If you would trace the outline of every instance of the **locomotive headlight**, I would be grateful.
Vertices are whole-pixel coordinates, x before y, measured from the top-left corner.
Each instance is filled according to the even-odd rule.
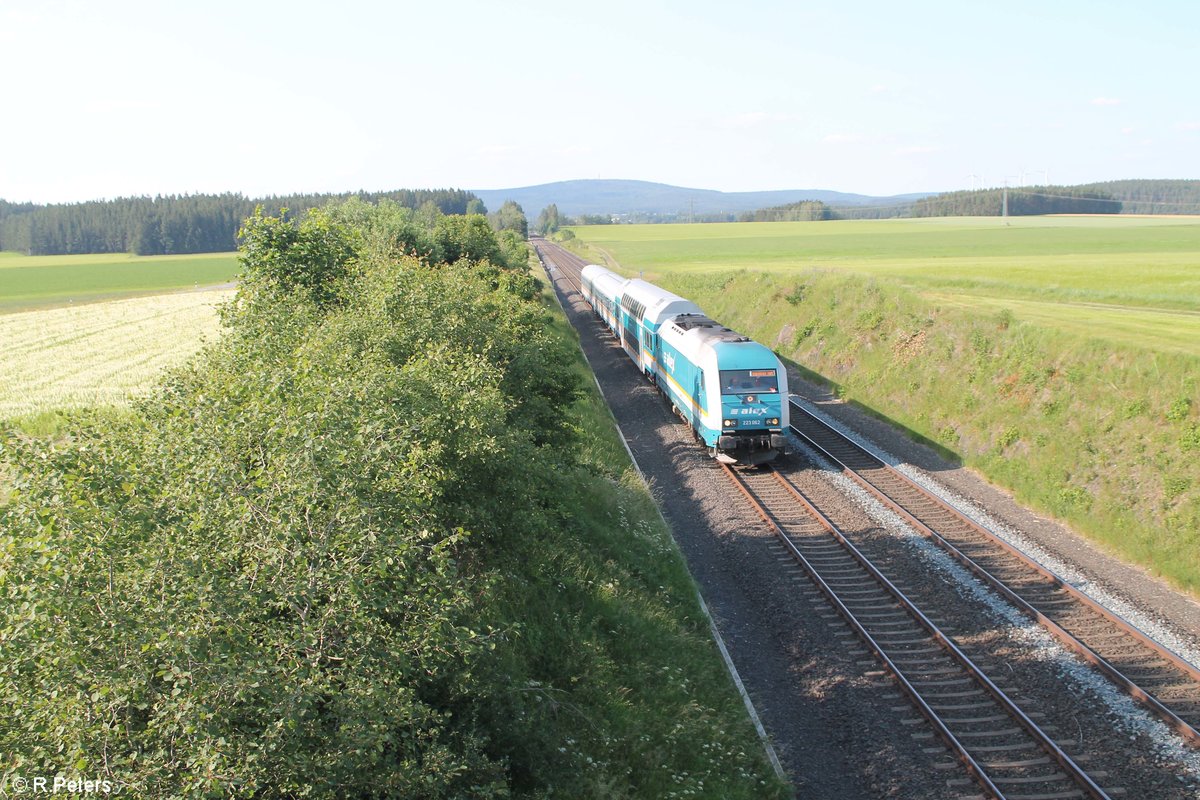
[[[729,428],[736,427],[736,420],[729,419],[725,419],[723,422],[723,427]]]
[[[772,418],[767,420],[768,426],[779,426],[779,418]]]

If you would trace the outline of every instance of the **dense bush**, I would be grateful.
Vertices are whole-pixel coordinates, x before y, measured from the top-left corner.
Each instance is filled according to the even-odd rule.
[[[501,631],[467,628],[474,598],[490,581],[479,554],[535,527],[545,485],[529,474],[540,466],[539,443],[569,435],[554,418],[576,391],[568,353],[545,336],[545,311],[469,271],[439,268],[410,257],[388,263],[358,260],[358,232],[330,212],[312,216],[299,226],[260,215],[245,228],[245,281],[222,340],[129,417],[83,425],[57,447],[7,436],[4,456],[17,468],[16,491],[4,514],[0,697],[14,714],[0,734],[0,749],[18,755],[22,774],[53,774],[67,764],[86,774],[105,772],[132,784],[137,794],[383,794],[418,797],[502,792],[504,772],[455,710],[472,702],[471,664]]]
[[[670,537],[630,511],[631,492],[584,462],[575,413],[581,376],[569,340],[555,330],[521,250],[479,217],[451,218],[353,202],[293,222],[256,214],[243,227],[243,279],[222,338],[131,413],[76,420],[67,436],[54,443],[4,433],[0,475],[11,476],[12,495],[0,501],[0,742],[11,775],[83,776],[110,780],[131,797],[360,798],[684,796],[708,787],[727,797],[779,797],[712,645]]]

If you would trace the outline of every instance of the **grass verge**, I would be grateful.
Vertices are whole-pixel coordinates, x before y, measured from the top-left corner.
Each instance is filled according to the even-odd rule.
[[[579,512],[548,542],[522,557],[545,565],[522,573],[546,575],[545,579],[524,584],[512,596],[522,607],[510,607],[507,615],[517,619],[544,620],[550,624],[530,624],[527,635],[545,658],[559,663],[547,667],[548,673],[580,675],[580,680],[570,687],[535,686],[532,691],[546,692],[546,702],[565,701],[563,714],[575,716],[574,733],[557,746],[583,778],[572,796],[669,798],[684,797],[758,798],[787,796],[789,790],[775,775],[718,653],[687,568],[649,493],[629,461],[607,407],[580,352],[576,364],[584,389],[571,411],[578,436],[581,468],[570,484],[577,488],[571,503]],[[577,335],[555,304],[556,334],[577,341]]]

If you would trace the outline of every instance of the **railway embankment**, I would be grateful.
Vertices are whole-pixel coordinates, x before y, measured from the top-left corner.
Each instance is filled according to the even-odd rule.
[[[948,780],[954,768],[940,759],[947,753],[935,745],[912,752],[912,741],[926,741],[936,733],[911,727],[913,740],[887,733],[919,724],[918,720],[884,720],[888,711],[902,711],[905,707],[869,701],[870,685],[857,685],[850,694],[824,691],[823,660],[815,652],[854,652],[852,643],[818,644],[823,613],[778,614],[774,611],[805,595],[804,589],[780,574],[780,566],[757,564],[752,554],[766,555],[773,544],[779,556],[791,562],[785,547],[771,540],[760,550],[756,535],[770,529],[787,536],[811,534],[787,501],[773,510],[757,512],[773,525],[744,518],[738,512],[741,504],[718,487],[705,482],[713,476],[713,465],[702,458],[690,459],[696,448],[688,445],[674,446],[674,438],[689,439],[685,426],[672,425],[660,403],[638,404],[638,396],[655,394],[638,375],[601,325],[589,313],[579,326],[601,334],[588,353],[631,447],[655,483],[660,504],[688,558],[690,567],[728,638],[741,645],[730,650],[752,695],[759,699],[763,718],[782,760],[803,793],[816,788],[825,796],[866,796],[874,794],[932,796],[939,790],[959,786],[962,780]],[[930,611],[929,619],[939,626],[949,623],[950,637],[971,652],[970,658],[984,674],[1020,697],[1017,707],[1028,709],[1044,723],[1036,723],[1054,741],[1045,757],[1025,759],[996,759],[995,753],[1009,748],[983,738],[1010,733],[995,722],[1005,715],[975,714],[943,720],[952,731],[961,724],[981,724],[986,728],[966,730],[972,744],[965,747],[969,754],[979,745],[982,770],[1000,782],[1017,784],[1028,793],[1034,782],[1045,782],[1045,793],[1059,794],[1050,784],[1065,778],[1042,769],[1050,757],[1058,758],[1055,747],[1070,754],[1060,764],[1073,771],[1065,760],[1087,760],[1086,772],[1116,794],[1122,787],[1137,786],[1159,796],[1193,796],[1195,760],[1182,750],[1171,730],[1131,706],[1128,700],[1078,664],[1046,633],[1038,638],[1017,609],[1004,606],[1001,587],[993,597],[935,546],[921,547],[916,531],[931,523],[957,539],[972,527],[960,528],[959,512],[950,513],[949,522],[938,522],[935,511],[948,501],[968,507],[967,515],[987,521],[983,524],[1005,532],[996,539],[997,553],[1008,552],[1008,545],[999,545],[1014,532],[988,515],[993,512],[1007,514],[1007,510],[973,486],[965,497],[947,498],[941,480],[962,470],[943,470],[935,478],[920,476],[918,480],[932,484],[929,497],[919,492],[909,499],[893,486],[885,503],[919,506],[916,528],[908,529],[901,517],[889,517],[887,509],[893,505],[873,507],[858,486],[840,474],[830,481],[826,474],[837,473],[819,456],[810,464],[811,445],[797,443],[797,454],[784,459],[778,470],[821,507],[858,546],[865,546],[870,560],[875,561],[918,607]],[[1058,594],[1058,577],[1044,576],[1042,587],[1029,596],[1033,602],[1050,609],[1049,614],[1089,640],[1104,641],[1103,648],[1145,688],[1154,680],[1161,697],[1187,715],[1196,695],[1186,680],[1157,671],[1167,663],[1158,664],[1158,656],[1135,655],[1128,645],[1113,644],[1076,609],[1068,610],[1067,598]],[[811,544],[816,560],[836,574],[829,578],[851,592],[844,603],[863,609],[868,624],[879,624],[890,640],[898,635],[905,649],[918,648],[904,655],[904,661],[917,667],[918,679],[938,691],[952,691],[952,697],[963,697],[959,679],[949,679],[927,662],[932,642],[893,629],[894,616],[872,589],[847,576],[844,567],[829,555],[830,543],[819,533]],[[801,406],[820,405],[820,415],[831,415],[842,421],[848,436],[855,440],[863,430],[887,445],[887,450],[904,454],[904,459],[884,454],[884,462],[898,464],[905,474],[913,472],[912,464],[904,464],[919,450],[911,441],[887,434],[891,426],[861,413],[851,404],[820,401],[813,385],[799,385],[808,398]],[[1194,633],[1196,605],[1182,598],[1183,614],[1165,614],[1171,604],[1142,594],[1140,609],[1161,612]],[[1194,658],[1195,637],[1174,637],[1152,616],[1139,614],[1134,622]],[[1104,572],[1103,558],[1072,558],[1068,564],[1080,567],[1066,574],[1068,581],[1096,592],[1097,584],[1079,577],[1097,569]],[[1030,564],[1020,567],[1022,557],[1017,557],[1007,579],[1023,591],[1031,591],[1045,570]],[[553,276],[579,270],[585,261],[546,246]],[[875,662],[861,660],[834,668],[836,685],[850,686],[856,676],[871,679],[863,663],[873,666]],[[795,630],[774,632],[774,636],[761,636],[764,627],[771,627],[781,620],[797,620]],[[577,286],[569,276],[558,282],[568,299],[579,306]],[[990,534],[983,534],[983,539],[968,547],[976,558],[984,558]],[[969,707],[959,699],[936,702],[937,707],[949,702],[946,710],[960,712]],[[846,733],[860,727],[873,733],[860,740]],[[1000,572],[1000,562],[989,556],[985,572]],[[830,717],[841,717],[838,723],[815,734]],[[1184,735],[1188,729],[1168,712],[1163,718],[1176,723]],[[740,476],[747,480],[770,480],[770,474]],[[1065,645],[1072,646],[1072,635],[1056,631]],[[1127,614],[1130,606],[1112,603],[1118,614]],[[1117,580],[1118,587],[1129,588],[1139,582]],[[891,782],[897,771],[905,775],[899,785]],[[801,665],[796,672],[788,673],[788,661]],[[773,644],[785,643],[786,655],[781,655]],[[615,369],[606,368],[611,355],[618,362]],[[1107,605],[1114,600],[1110,595],[1099,601]],[[749,587],[770,589],[753,594]],[[937,774],[947,778],[939,788]],[[863,522],[864,510],[873,522]],[[835,752],[829,752],[830,742],[836,742]],[[610,385],[619,387],[619,391],[607,392]],[[924,780],[916,781],[916,774],[925,774]],[[1108,566],[1121,565],[1110,558]],[[846,417],[859,417],[847,424]],[[888,752],[893,759],[879,757]],[[896,762],[905,766],[896,771]],[[956,688],[947,690],[950,681]]]
[[[937,301],[887,280],[836,272],[809,271],[790,275],[755,273],[670,273],[659,280],[668,288],[694,300],[712,316],[773,347],[821,394],[846,400],[933,448],[939,472],[965,465],[1011,493],[1018,502],[1076,529],[1106,550],[1194,593],[1200,588],[1200,560],[1195,545],[1200,516],[1200,359],[1187,353],[1127,343],[1028,321],[1003,306],[989,312]]]

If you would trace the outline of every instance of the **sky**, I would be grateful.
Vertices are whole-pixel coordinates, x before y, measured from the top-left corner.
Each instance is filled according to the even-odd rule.
[[[632,179],[727,191],[822,189],[878,195],[1041,183],[1070,184],[1130,178],[1200,178],[1200,4],[1194,0],[946,2],[666,1],[408,0],[134,2],[125,0],[0,0],[0,199],[49,203],[139,195],[240,192],[249,196],[410,188],[496,189],[583,178]]]

